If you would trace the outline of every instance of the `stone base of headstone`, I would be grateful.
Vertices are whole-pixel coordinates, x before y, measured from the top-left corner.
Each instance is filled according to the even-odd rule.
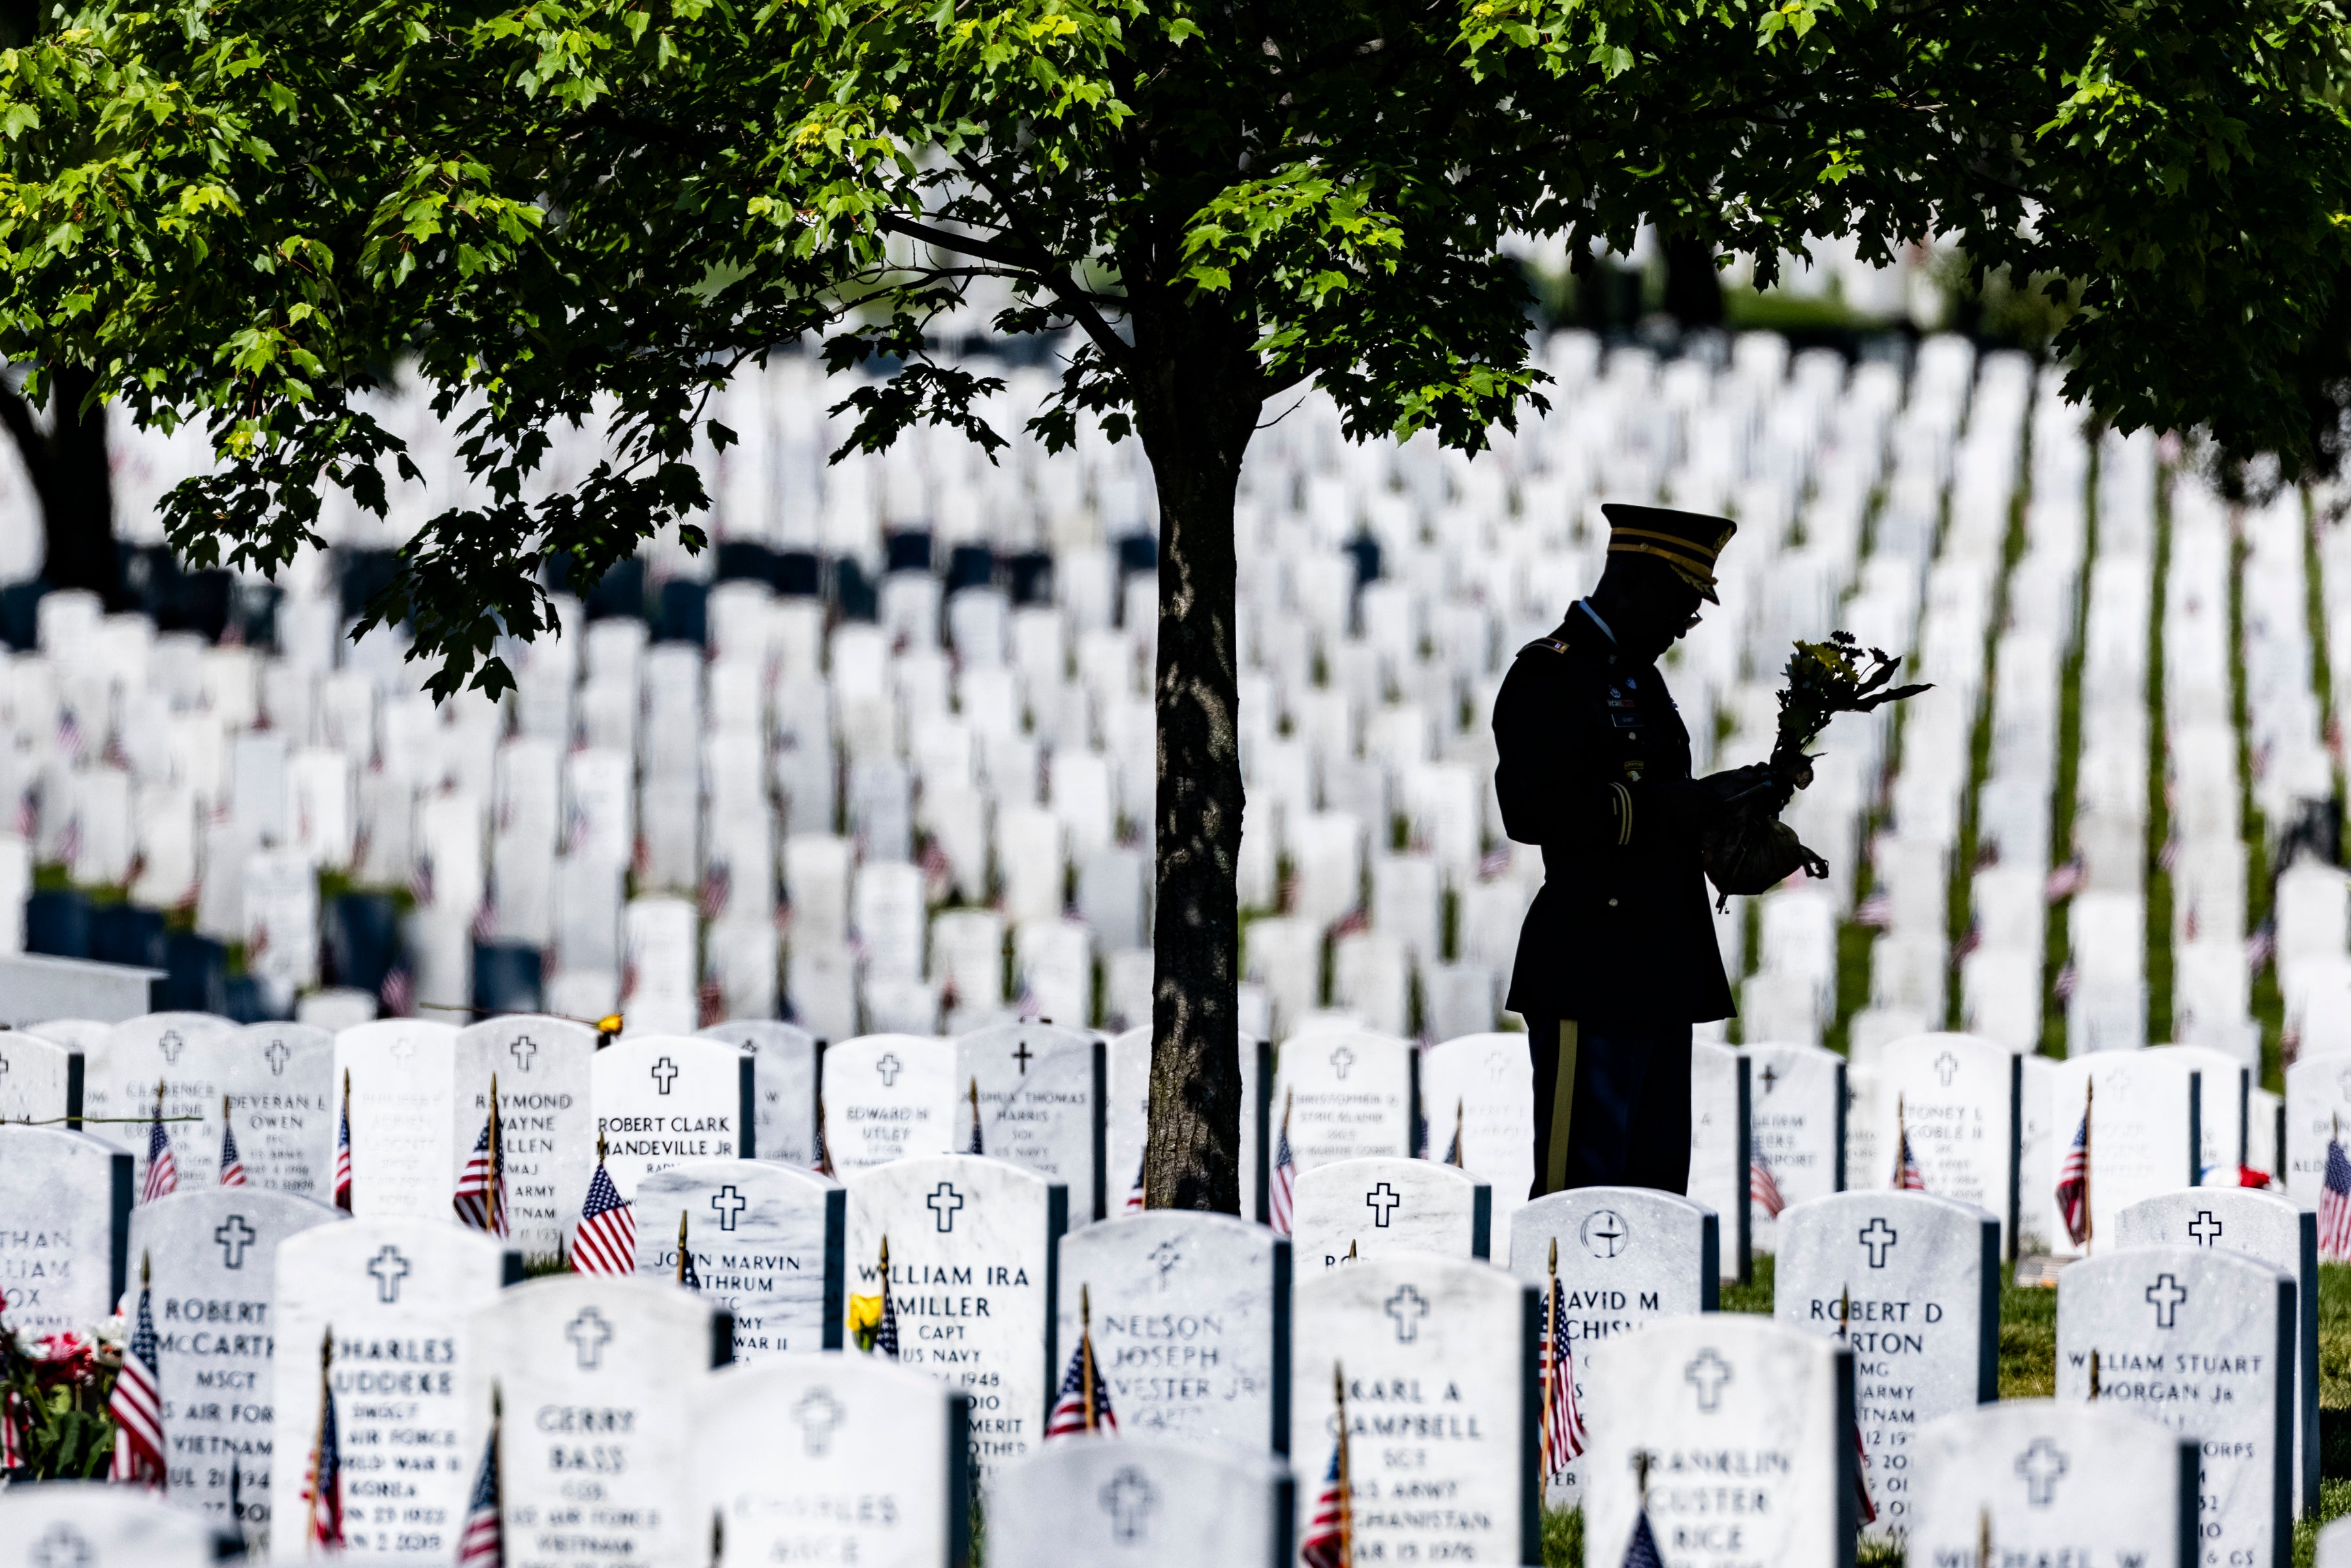
[[[2080,1260],[2038,1255],[2020,1258],[2015,1266],[2013,1282],[2019,1288],[2055,1288],[2060,1272],[2068,1265]]]

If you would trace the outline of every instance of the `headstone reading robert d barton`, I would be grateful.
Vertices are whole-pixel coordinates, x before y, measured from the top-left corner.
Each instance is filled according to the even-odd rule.
[[[768,1161],[703,1160],[684,1162],[644,1176],[634,1197],[637,1272],[656,1279],[675,1280],[681,1218],[685,1221],[688,1248],[703,1297],[731,1314],[735,1362],[742,1363],[790,1353],[841,1348],[845,1302],[846,1189],[831,1178]]]

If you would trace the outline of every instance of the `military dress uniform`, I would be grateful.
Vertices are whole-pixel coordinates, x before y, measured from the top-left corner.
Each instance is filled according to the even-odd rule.
[[[1535,1195],[1582,1186],[1625,1184],[1686,1192],[1689,1160],[1691,1026],[1733,1014],[1697,842],[1702,801],[1692,781],[1689,735],[1656,665],[1623,652],[1590,601],[1577,601],[1555,632],[1521,648],[1495,703],[1499,800],[1508,837],[1542,849],[1546,879],[1524,922],[1507,1005],[1527,1019],[1535,1080]],[[1610,507],[1621,537],[1627,514],[1650,521],[1689,515]],[[1708,569],[1731,525],[1708,518],[1719,531],[1702,556]],[[1636,553],[1663,554],[1638,534],[1628,542]],[[1710,570],[1699,590],[1712,599]]]

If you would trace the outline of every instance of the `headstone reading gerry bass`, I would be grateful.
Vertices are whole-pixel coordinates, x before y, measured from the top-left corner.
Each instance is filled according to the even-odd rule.
[[[510,1239],[528,1258],[554,1259],[592,1176],[596,1132],[590,1089],[590,1061],[597,1053],[598,1033],[585,1023],[541,1015],[510,1014],[486,1019],[460,1030],[455,1045],[455,1155],[461,1173],[486,1124],[491,1084],[496,1083]]]
[[[0,1213],[9,1218],[0,1228],[0,1295],[5,1295],[7,1323],[26,1343],[55,1332],[88,1334],[113,1312],[126,1284],[131,1186],[131,1156],[110,1141],[61,1127],[0,1125]]]
[[[654,1278],[675,1280],[681,1218],[702,1295],[731,1314],[736,1363],[787,1354],[841,1348],[845,1301],[846,1191],[835,1180],[778,1163],[719,1159],[689,1161],[653,1173],[640,1181],[634,1202],[637,1272]]]
[[[954,1147],[957,1086],[954,1083],[955,1047],[951,1041],[925,1036],[878,1033],[836,1043],[827,1050],[821,1091],[824,1143],[834,1170],[843,1177],[903,1157],[946,1154]]]
[[[335,1046],[336,1082],[350,1082],[352,1212],[359,1218],[448,1218],[459,1153],[455,1133],[455,1048],[456,1030],[442,1024],[400,1018],[357,1026],[339,1032]]]
[[[797,1025],[770,1019],[732,1019],[697,1030],[701,1037],[728,1040],[753,1057],[756,1103],[753,1129],[759,1157],[807,1167],[814,1162],[820,1047],[816,1036]]]
[[[608,1142],[604,1165],[622,1197],[630,1198],[643,1176],[687,1160],[756,1157],[751,1124],[755,1064],[738,1048],[724,1040],[672,1035],[650,1035],[627,1039],[594,1054],[589,1071],[596,1133]]]
[[[1995,1563],[2079,1563],[2084,1568],[2193,1568],[2200,1562],[2197,1540],[2198,1444],[2167,1428],[2115,1407],[2027,1398],[1992,1404],[1944,1416],[1923,1429],[1915,1448],[1907,1545],[1910,1563],[1976,1564],[1989,1519]]]
[[[1291,1231],[1300,1259],[1310,1274],[1367,1257],[1405,1250],[1470,1259],[1489,1256],[1492,1192],[1488,1184],[1460,1168],[1426,1160],[1375,1156],[1339,1161],[1311,1168],[1297,1178]]]
[[[1025,1020],[991,1026],[962,1036],[956,1041],[956,1082],[977,1091],[982,1154],[1008,1161],[1069,1187],[1073,1207],[1072,1225],[1083,1225],[1105,1213],[1105,1129],[1106,1071],[1103,1044],[1092,1036],[1046,1023]]]

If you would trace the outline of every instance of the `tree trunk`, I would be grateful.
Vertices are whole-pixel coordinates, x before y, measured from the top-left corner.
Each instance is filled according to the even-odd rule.
[[[1190,344],[1154,356],[1155,324],[1137,319],[1137,349],[1149,368],[1137,379],[1137,426],[1152,461],[1161,513],[1158,558],[1159,614],[1155,699],[1157,732],[1154,1044],[1144,1184],[1149,1206],[1239,1214],[1238,1155],[1242,1119],[1238,1032],[1239,936],[1236,881],[1244,797],[1238,745],[1234,505],[1240,464],[1261,407],[1256,365],[1246,341]]]
[[[0,416],[22,455],[41,507],[46,554],[41,578],[51,589],[78,588],[96,591],[112,607],[119,594],[119,573],[111,516],[110,478],[103,408],[82,412],[81,401],[94,384],[94,373],[76,367],[55,371],[49,388],[48,420],[45,428],[20,395],[0,387]]]

